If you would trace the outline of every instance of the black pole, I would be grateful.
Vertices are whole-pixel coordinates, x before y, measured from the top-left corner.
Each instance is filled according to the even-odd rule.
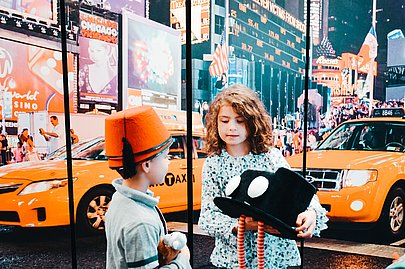
[[[71,146],[70,131],[70,118],[69,95],[68,69],[67,54],[67,42],[66,21],[65,0],[60,0],[60,17],[61,37],[62,59],[63,81],[64,104],[65,126],[66,149],[67,163],[68,187],[69,208],[70,226],[71,244],[72,266],[73,269],[77,269],[76,244],[75,224],[74,219],[74,204],[73,187],[72,164]]]
[[[190,260],[191,267],[193,268],[193,164],[192,121],[192,101],[193,97],[192,92],[192,56],[191,33],[191,0],[187,0],[186,3],[186,93],[187,127],[187,209],[188,231],[188,245],[191,259]]]
[[[311,44],[310,33],[310,0],[306,0],[306,11],[307,9],[306,16],[306,51],[305,58],[306,56],[305,67],[305,72],[304,103],[304,118],[303,151],[303,168],[302,173],[305,178],[306,175],[306,170],[307,148],[307,141],[308,125],[307,127],[308,121],[308,103],[309,81],[309,71],[310,57],[309,53]],[[302,239],[300,244],[301,264],[300,268],[303,269],[304,259],[304,239]]]

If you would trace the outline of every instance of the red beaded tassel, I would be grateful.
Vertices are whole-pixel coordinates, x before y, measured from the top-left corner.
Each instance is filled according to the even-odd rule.
[[[264,269],[264,224],[262,221],[258,221],[258,229],[257,248],[257,253],[258,265],[258,269]]]
[[[245,222],[245,216],[243,215],[242,214],[239,218],[237,238],[237,246],[238,260],[239,268],[241,269],[245,269],[246,267],[245,255],[244,242]]]

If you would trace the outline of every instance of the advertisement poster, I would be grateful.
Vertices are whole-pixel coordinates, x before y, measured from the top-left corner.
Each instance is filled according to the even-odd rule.
[[[93,108],[97,105],[107,104],[113,106],[102,106],[103,109],[111,110],[115,109],[118,102],[118,52],[117,48],[118,36],[118,23],[114,21],[109,20],[96,16],[81,12],[81,31],[79,39],[80,48],[79,67],[79,78],[78,82],[79,90],[79,107],[84,110]]]
[[[0,0],[0,8],[7,10],[12,13],[21,15],[24,17],[28,17],[53,23],[57,23],[57,18],[56,7],[57,1],[47,0]]]
[[[103,9],[106,10],[117,13],[121,13],[123,11],[121,10],[126,10],[135,14],[145,17],[145,0],[85,0],[84,3],[88,5],[95,6]]]
[[[191,24],[192,44],[199,43],[209,40],[210,20],[210,0],[201,0],[199,1],[192,1],[191,13],[191,17],[192,21]],[[181,31],[181,40],[182,44],[186,44],[186,19],[185,0],[171,0],[170,3],[170,25],[175,29]]]
[[[61,52],[16,42],[0,39],[0,55],[3,56],[0,62],[0,87],[5,91],[12,94],[8,96],[4,95],[7,99],[11,98],[12,107],[5,110],[9,115],[12,110],[11,117],[6,120],[17,120],[17,113],[22,112],[36,112],[40,111],[57,112],[64,112],[62,67],[62,56]],[[70,111],[74,112],[74,89],[76,89],[75,82],[74,55],[69,53],[68,58],[69,97],[71,101]]]
[[[142,104],[157,107],[174,109],[179,107],[180,93],[181,55],[180,32],[147,19],[128,13],[123,13],[124,28],[123,31],[124,64],[123,83],[124,81],[123,89],[142,90]],[[128,93],[124,93],[125,108],[128,104]]]

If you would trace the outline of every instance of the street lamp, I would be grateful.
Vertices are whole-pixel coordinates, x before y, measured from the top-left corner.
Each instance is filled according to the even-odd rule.
[[[12,89],[16,87],[16,83],[13,77],[10,76],[5,79],[1,85],[0,83],[0,95],[2,110],[2,134],[4,134],[6,133],[5,128],[6,130],[5,121],[5,99],[8,89],[10,88]]]

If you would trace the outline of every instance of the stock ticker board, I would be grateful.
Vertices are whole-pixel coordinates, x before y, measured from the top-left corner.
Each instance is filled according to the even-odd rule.
[[[303,72],[305,65],[305,36],[303,30],[303,23],[294,18],[290,14],[280,7],[274,4],[264,7],[257,3],[250,1],[239,1],[230,1],[230,16],[234,19],[230,34],[230,43],[235,49],[235,54],[251,60],[252,55],[256,58],[272,62],[296,72]]]

